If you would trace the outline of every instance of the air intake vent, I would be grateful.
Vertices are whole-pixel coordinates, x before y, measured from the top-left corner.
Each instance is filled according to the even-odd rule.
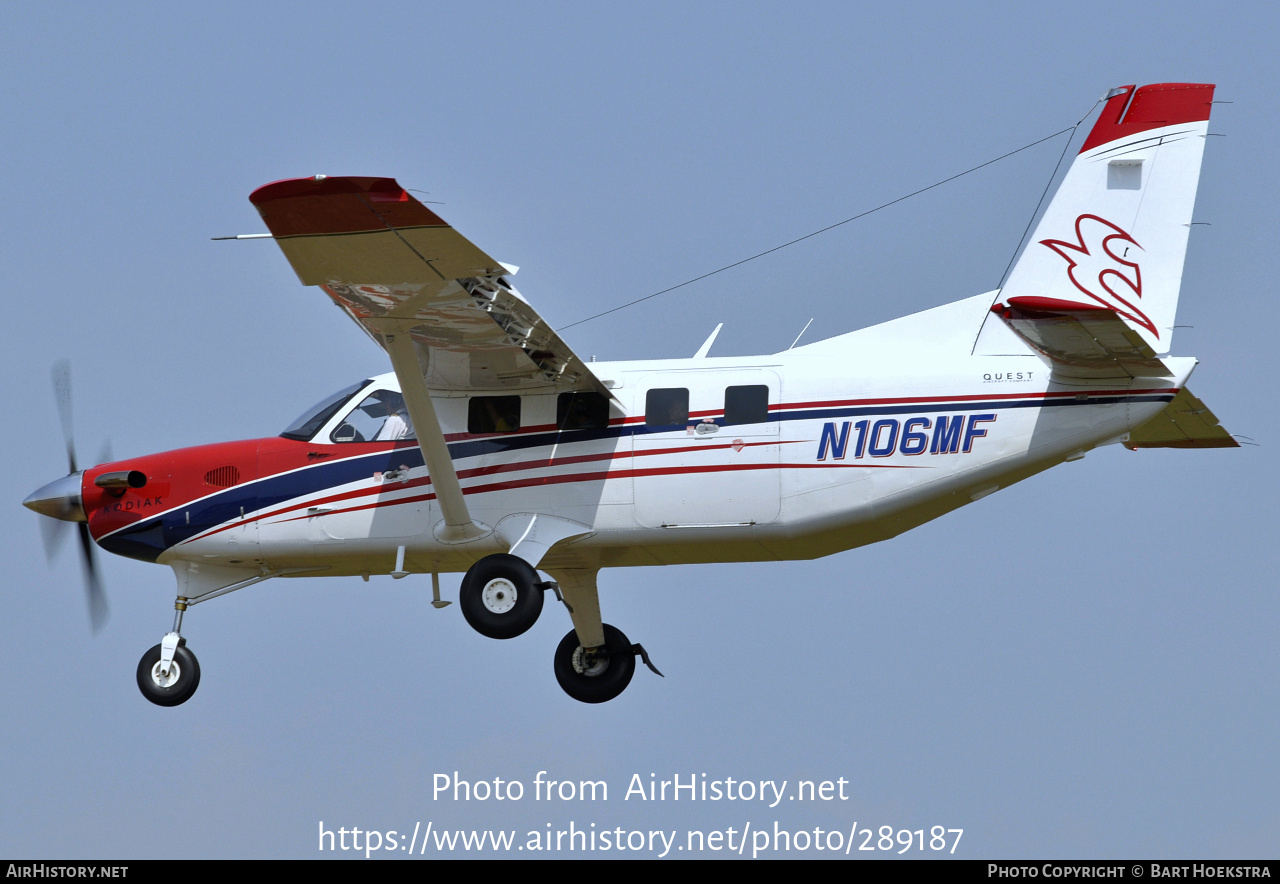
[[[217,487],[230,487],[236,485],[240,480],[240,474],[238,468],[234,466],[225,466],[213,469],[207,472],[204,477],[205,484]]]

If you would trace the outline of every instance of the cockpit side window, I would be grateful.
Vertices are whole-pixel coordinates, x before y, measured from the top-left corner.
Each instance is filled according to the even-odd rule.
[[[369,383],[366,379],[326,398],[315,406],[305,412],[279,435],[284,437],[308,442],[352,396]]]
[[[337,443],[360,442],[381,442],[407,440],[416,438],[402,394],[387,390],[377,390],[363,399],[360,404],[350,411],[330,436],[331,441]]]

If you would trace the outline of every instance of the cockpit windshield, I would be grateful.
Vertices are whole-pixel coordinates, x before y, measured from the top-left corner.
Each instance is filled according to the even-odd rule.
[[[345,415],[342,421],[330,435],[330,440],[336,443],[410,440],[417,439],[401,393],[388,390],[376,390],[365,398],[358,406]]]
[[[287,438],[307,441],[356,393],[368,384],[370,380],[364,380],[326,398],[315,406],[305,412],[279,435]]]

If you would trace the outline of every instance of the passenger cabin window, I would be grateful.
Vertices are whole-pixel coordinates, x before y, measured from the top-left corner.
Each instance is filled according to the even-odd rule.
[[[468,432],[477,434],[488,433],[507,433],[520,430],[521,396],[480,396],[470,398],[468,408]]]
[[[557,399],[557,430],[599,429],[607,427],[609,419],[609,399],[602,395],[594,392],[571,392],[560,394]]]
[[[689,396],[687,388],[664,388],[648,390],[646,397],[645,425],[653,427],[658,426],[682,426],[687,424],[689,416]]]
[[[747,424],[764,423],[768,421],[768,387],[763,385],[728,386],[725,391],[724,426]]]
[[[407,440],[416,438],[402,395],[395,391],[379,390],[366,397],[356,408],[351,411],[330,435],[331,442],[339,443]]]

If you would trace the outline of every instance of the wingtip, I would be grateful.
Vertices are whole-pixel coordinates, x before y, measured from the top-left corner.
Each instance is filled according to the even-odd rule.
[[[351,176],[332,176],[317,174],[309,177],[276,180],[258,188],[250,194],[250,200],[256,205],[275,200],[303,196],[320,196],[364,193],[384,198],[391,197],[397,200],[412,199],[394,178]]]
[[[391,228],[446,225],[439,217],[406,191],[394,178],[314,175],[310,177],[278,180],[259,187],[249,195],[274,237],[362,232]]]

